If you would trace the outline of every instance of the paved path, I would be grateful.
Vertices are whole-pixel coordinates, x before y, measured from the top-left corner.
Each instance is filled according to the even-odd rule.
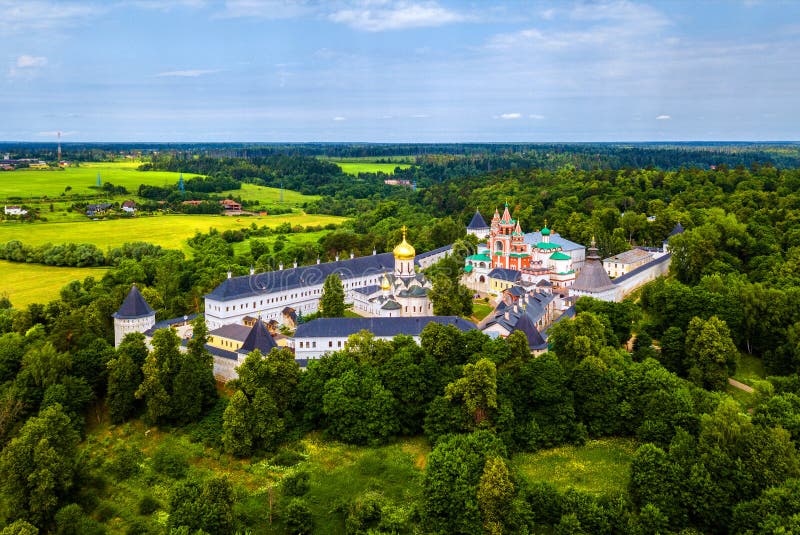
[[[746,392],[749,393],[753,393],[754,389],[751,387],[732,378],[729,378],[728,381],[730,385],[736,388]]]

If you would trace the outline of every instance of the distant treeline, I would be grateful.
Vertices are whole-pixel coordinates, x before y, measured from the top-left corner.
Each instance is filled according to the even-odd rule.
[[[187,161],[199,155],[214,158],[232,158],[253,161],[260,158],[295,156],[346,158],[358,157],[381,158],[392,156],[412,156],[422,163],[430,155],[449,155],[482,161],[496,169],[499,162],[508,161],[524,167],[542,167],[550,169],[569,164],[581,169],[608,169],[652,167],[665,170],[674,170],[683,167],[707,168],[712,165],[743,166],[748,167],[754,163],[767,164],[780,168],[797,167],[800,163],[800,143],[697,142],[673,142],[669,143],[508,143],[376,144],[366,143],[344,144],[312,143],[242,144],[207,143],[62,143],[62,156],[73,161],[97,161],[112,160],[123,155],[171,155]],[[56,144],[52,143],[0,143],[0,153],[8,153],[15,158],[39,158],[53,161],[57,158]],[[478,169],[487,170],[487,165],[478,165]],[[499,168],[507,168],[501,163]]]

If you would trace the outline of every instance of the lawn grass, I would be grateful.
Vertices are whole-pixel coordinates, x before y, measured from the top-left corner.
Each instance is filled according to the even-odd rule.
[[[530,454],[518,454],[512,459],[512,463],[531,482],[542,481],[549,482],[562,491],[570,487],[598,495],[613,495],[625,493],[629,478],[631,460],[638,445],[635,440],[627,438],[606,438],[595,440],[590,440],[583,446],[564,446],[541,451]]]
[[[479,321],[483,320],[488,314],[492,312],[493,307],[481,301],[474,301],[473,304],[473,318]]]
[[[356,497],[367,491],[376,491],[397,506],[411,506],[420,491],[420,477],[429,448],[423,438],[406,439],[387,446],[373,448],[353,446],[323,439],[319,433],[312,433],[285,449],[299,454],[299,464],[289,467],[271,464],[270,459],[236,459],[215,449],[191,441],[189,435],[180,431],[167,432],[145,426],[139,419],[117,426],[109,425],[106,415],[97,419],[92,415],[88,432],[82,447],[93,458],[106,463],[113,462],[124,444],[143,453],[138,473],[126,479],[115,478],[109,470],[103,470],[107,482],[99,496],[99,505],[92,515],[101,520],[113,532],[125,533],[135,522],[144,523],[152,529],[162,531],[167,520],[167,507],[175,480],[154,471],[151,458],[158,448],[166,447],[188,459],[189,467],[188,478],[205,478],[224,475],[233,484],[237,499],[235,514],[249,525],[253,534],[285,532],[281,512],[288,499],[282,497],[281,480],[285,475],[301,470],[310,473],[310,488],[304,497],[314,515],[315,525],[314,534],[344,534],[344,516],[339,506],[346,506]],[[162,505],[153,515],[139,515],[138,502],[145,496],[152,496]],[[269,525],[270,493],[274,495],[273,524]]]
[[[44,304],[59,297],[59,291],[65,285],[74,280],[82,280],[90,275],[100,280],[104,274],[107,268],[80,268],[47,266],[32,264],[10,262],[0,260],[0,295],[4,294],[8,296],[13,306],[17,308],[22,308],[32,303],[40,303]]]
[[[139,185],[144,184],[157,186],[174,185],[178,183],[180,173],[159,171],[142,172],[137,170],[141,162],[131,161],[122,162],[82,162],[79,167],[72,167],[42,170],[22,169],[0,173],[0,199],[18,198],[23,199],[46,196],[56,198],[69,186],[71,190],[66,194],[92,194],[100,192],[90,186],[96,186],[98,172],[103,184],[110,183],[116,186],[124,186],[129,192],[134,193],[138,190]],[[183,178],[187,180],[198,175],[186,173]]]
[[[394,163],[353,162],[349,162],[339,160],[331,162],[340,167],[345,174],[357,175],[360,173],[373,173],[382,172],[388,174],[393,174],[396,167],[397,168],[406,169],[412,166],[410,164]]]
[[[342,223],[346,218],[324,215],[294,213],[274,216],[255,216],[173,215],[138,216],[133,218],[93,221],[86,219],[77,222],[65,223],[42,223],[26,224],[14,222],[6,222],[0,225],[0,244],[15,239],[31,245],[40,245],[46,243],[93,243],[102,249],[119,246],[127,242],[144,241],[167,248],[188,250],[186,240],[197,232],[208,232],[211,227],[220,231],[245,228],[253,225],[274,227],[286,222],[295,225],[311,226]]]

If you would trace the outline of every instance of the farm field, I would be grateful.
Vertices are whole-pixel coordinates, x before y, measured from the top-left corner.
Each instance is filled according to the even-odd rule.
[[[90,430],[83,447],[92,456],[112,466],[126,446],[143,454],[135,474],[126,479],[107,478],[107,484],[99,498],[99,508],[110,513],[107,525],[113,532],[125,533],[135,523],[147,525],[160,531],[166,522],[170,493],[177,480],[156,470],[152,458],[159,450],[168,451],[188,464],[188,478],[226,475],[240,497],[234,513],[251,525],[253,534],[285,532],[281,512],[288,498],[282,496],[281,480],[287,475],[301,470],[310,473],[309,488],[305,498],[314,515],[314,534],[345,534],[344,516],[334,505],[348,503],[359,495],[379,489],[381,494],[397,506],[409,508],[420,491],[419,477],[429,448],[423,439],[407,439],[392,445],[373,448],[351,446],[333,441],[323,440],[319,434],[312,434],[278,452],[294,460],[284,466],[268,459],[237,459],[191,440],[189,435],[181,432],[166,433],[156,428],[149,428],[140,421],[135,420],[119,426],[110,425],[105,421]],[[138,505],[145,496],[155,499],[158,505],[153,513],[142,515]],[[270,492],[274,492],[275,503],[270,517]]]
[[[396,167],[403,169],[411,168],[411,164],[393,163],[352,162],[349,162],[336,160],[331,162],[340,167],[345,174],[357,175],[360,173],[373,173],[382,172],[388,174],[393,174]]]
[[[67,186],[73,188],[67,193],[80,194],[99,193],[90,187],[96,185],[98,172],[103,184],[110,182],[116,186],[123,186],[133,193],[143,184],[158,186],[178,183],[180,173],[156,171],[141,172],[136,169],[142,162],[125,162],[82,162],[79,167],[71,167],[55,170],[36,170],[22,169],[0,173],[0,200],[15,197],[23,199],[42,196],[57,197],[64,192]],[[184,174],[185,181],[197,174]]]
[[[167,248],[187,250],[186,240],[197,232],[208,232],[212,227],[221,231],[244,228],[252,225],[273,227],[287,222],[293,225],[314,225],[341,224],[346,218],[334,216],[297,213],[271,216],[245,216],[241,217],[206,215],[163,215],[96,221],[86,220],[67,223],[46,223],[26,224],[6,222],[0,225],[0,244],[15,239],[31,245],[40,245],[46,243],[90,243],[102,248],[115,247],[127,242],[145,241]]]
[[[624,438],[606,438],[597,440],[588,440],[584,446],[564,446],[541,451],[530,454],[517,454],[511,462],[531,481],[547,481],[562,491],[570,487],[599,495],[608,495],[625,493],[629,477],[631,459],[638,445],[635,440]]]
[[[59,297],[60,288],[74,280],[82,280],[90,275],[98,279],[104,275],[106,268],[80,268],[47,266],[32,264],[10,262],[0,260],[0,294],[6,294],[15,308],[21,308],[33,303],[40,303],[44,304]]]

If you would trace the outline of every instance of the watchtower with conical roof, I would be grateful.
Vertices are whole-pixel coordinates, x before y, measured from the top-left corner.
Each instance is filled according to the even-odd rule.
[[[479,239],[486,239],[490,233],[490,228],[478,210],[476,208],[476,211],[466,228],[467,234],[471,234],[475,236]]]
[[[155,325],[155,317],[156,313],[148,304],[135,284],[134,284],[119,309],[112,316],[114,319],[115,343],[115,347],[119,346],[125,335],[132,332],[139,332],[143,333],[151,328]]]

